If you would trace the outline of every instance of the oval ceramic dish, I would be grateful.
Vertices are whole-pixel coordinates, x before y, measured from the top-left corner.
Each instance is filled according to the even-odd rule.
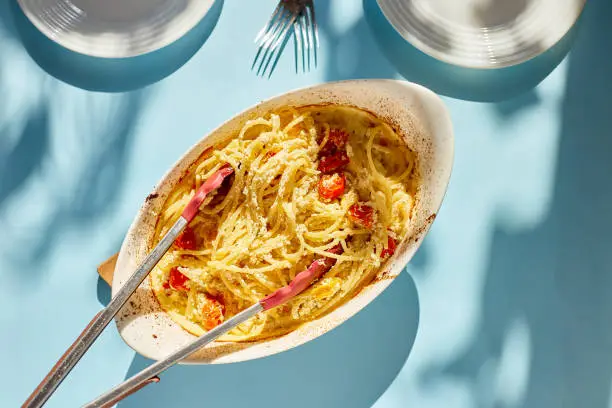
[[[349,105],[369,111],[392,126],[417,154],[421,183],[418,191],[414,214],[409,227],[409,238],[400,244],[394,256],[385,263],[374,280],[354,297],[330,313],[316,320],[304,324],[294,331],[280,337],[252,343],[230,343],[214,342],[189,357],[182,363],[229,363],[259,358],[290,349],[316,338],[341,324],[367,305],[382,292],[403,269],[415,253],[442,203],[450,177],[454,150],[452,126],[448,112],[440,98],[432,92],[422,87],[408,82],[389,80],[358,80],[325,84],[288,93],[261,103],[235,116],[198,142],[173,166],[146,200],[125,237],[116,265],[112,290],[114,296],[148,251],[148,244],[154,232],[157,214],[169,193],[189,166],[197,159],[204,150],[230,138],[238,132],[246,121],[266,114],[281,107],[323,104]],[[161,359],[191,340],[193,336],[184,330],[161,310],[151,290],[147,278],[118,315],[116,321],[121,337],[137,352],[152,359]]]

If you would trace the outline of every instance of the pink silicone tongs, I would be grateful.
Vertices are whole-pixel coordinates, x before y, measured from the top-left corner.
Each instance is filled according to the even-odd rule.
[[[215,172],[197,191],[185,208],[182,214],[168,232],[147,256],[136,270],[103,310],[96,314],[84,330],[60,358],[47,375],[23,404],[21,408],[33,408],[43,406],[48,399],[109,323],[153,268],[167,251],[175,240],[197,213],[207,195],[219,188],[225,179],[233,173],[233,167],[226,165]],[[158,379],[152,379],[148,382],[154,382]],[[147,382],[139,386],[144,386]]]

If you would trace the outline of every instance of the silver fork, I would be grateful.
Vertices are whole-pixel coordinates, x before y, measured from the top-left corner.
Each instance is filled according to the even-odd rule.
[[[308,72],[311,68],[311,53],[314,67],[316,68],[317,64],[317,50],[319,46],[318,31],[315,17],[315,13],[313,0],[305,0],[303,3],[304,7],[299,17],[294,25],[294,33],[296,54],[295,63],[296,72],[300,71],[298,61],[301,57],[302,65],[302,72]]]
[[[289,32],[293,27],[295,46],[296,72],[300,71],[298,61],[301,57],[301,71],[305,72],[311,68],[311,54],[315,68],[317,64],[318,33],[315,16],[313,0],[280,0],[272,16],[256,37],[255,42],[260,45],[253,61],[251,69],[255,69],[258,75],[270,77],[275,68],[289,37]]]

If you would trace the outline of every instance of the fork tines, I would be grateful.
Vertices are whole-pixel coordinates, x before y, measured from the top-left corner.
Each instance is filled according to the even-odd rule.
[[[281,0],[277,6],[269,21],[258,34],[255,40],[259,47],[254,59],[251,69],[256,69],[258,75],[270,77],[289,38],[289,32],[293,28],[295,47],[295,68],[298,73],[300,66],[299,61],[301,61],[301,72],[306,72],[317,65],[317,50],[319,42],[313,0]]]

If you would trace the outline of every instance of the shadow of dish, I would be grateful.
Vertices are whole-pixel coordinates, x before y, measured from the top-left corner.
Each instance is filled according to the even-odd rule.
[[[36,63],[49,74],[62,81],[80,88],[93,91],[114,92],[122,92],[138,89],[157,82],[176,71],[193,56],[211,34],[221,13],[224,0],[216,0],[208,13],[198,24],[183,37],[171,44],[158,50],[139,56],[118,59],[93,57],[71,51],[52,41],[38,30],[27,18],[15,0],[11,7],[16,28],[24,47]]]
[[[153,406],[168,406],[195,407],[204,405],[214,407],[267,407],[318,408],[347,406],[353,408],[370,407],[388,387],[402,368],[410,352],[416,336],[419,318],[419,305],[416,287],[410,275],[405,272],[400,274],[388,289],[363,310],[342,325],[328,333],[295,349],[261,359],[231,364],[190,366],[176,366],[161,375],[161,383],[150,385],[117,405],[122,408]],[[136,354],[126,376],[131,377],[152,362]],[[202,398],[193,398],[194,393],[199,393]]]
[[[456,66],[438,60],[420,51],[403,38],[386,19],[375,0],[363,0],[364,15],[373,35],[384,54],[402,76],[408,80],[425,86],[440,94],[464,100],[487,102],[494,102],[511,98],[532,89],[551,73],[567,54],[573,42],[579,23],[575,24],[569,32],[554,46],[538,56],[519,65],[498,69],[475,69]]]
[[[101,305],[104,307],[108,306],[112,297],[111,294],[111,289],[107,283],[100,277],[98,277],[97,284],[96,288],[97,298]]]

